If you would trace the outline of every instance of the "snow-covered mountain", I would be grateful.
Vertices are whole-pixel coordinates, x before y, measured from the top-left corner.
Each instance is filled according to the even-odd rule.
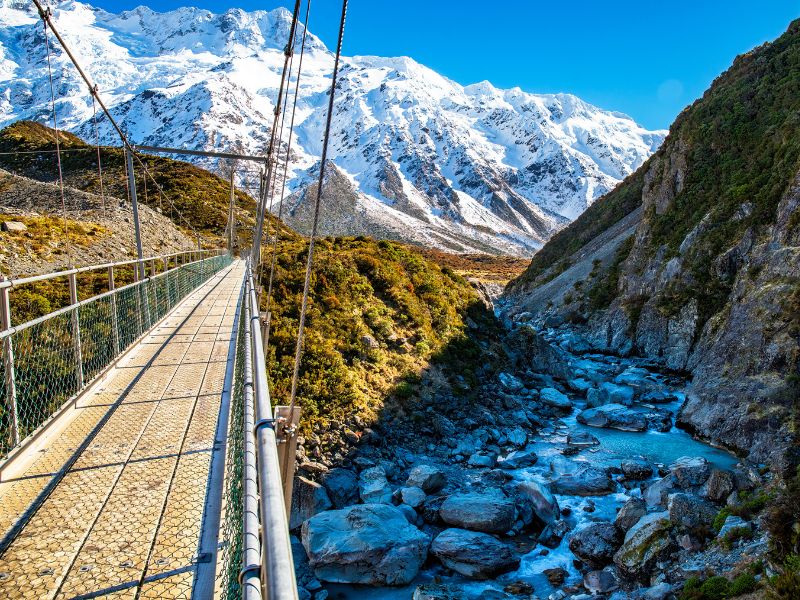
[[[661,144],[666,132],[645,130],[626,115],[602,110],[568,94],[544,95],[497,89],[487,82],[463,87],[409,58],[345,57],[336,99],[330,158],[334,167],[325,187],[324,233],[372,234],[459,251],[488,251],[530,255],[553,233],[636,168]],[[250,12],[232,9],[221,15],[190,7],[159,14],[143,6],[117,15],[71,0],[54,3],[54,21],[134,143],[262,153],[266,150],[291,16],[285,9]],[[21,118],[45,121],[52,117],[42,24],[26,0],[0,0],[0,126]],[[302,229],[308,220],[314,175],[318,168],[333,56],[320,40],[309,32],[301,82],[288,185],[287,220]],[[60,123],[87,139],[94,139],[91,98],[81,80],[51,36]],[[100,120],[101,137],[105,143],[119,143],[107,122]]]

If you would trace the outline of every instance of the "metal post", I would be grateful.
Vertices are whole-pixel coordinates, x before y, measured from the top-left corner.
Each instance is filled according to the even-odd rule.
[[[252,251],[251,257],[253,269],[257,270],[260,264],[261,239],[263,234],[264,213],[266,210],[266,184],[265,180],[266,176],[262,169],[260,181],[259,198],[259,203],[257,207],[257,220],[253,238]]]
[[[236,230],[235,221],[235,192],[234,179],[235,173],[234,166],[232,163],[230,178],[230,195],[228,219],[228,250],[231,255],[233,254],[235,242],[235,228]]]
[[[281,468],[281,477],[283,482],[284,498],[287,514],[291,514],[293,485],[296,466],[297,438],[301,414],[301,407],[296,405],[290,414],[290,406],[275,406],[276,419],[279,425],[278,446],[278,455]]]
[[[138,260],[137,267],[141,270],[140,275],[140,279],[144,280],[144,264],[141,262],[143,258],[143,253],[137,197],[136,192],[135,175],[133,163],[133,155],[131,149],[125,148],[124,152],[126,157],[128,176],[128,183],[132,207]]]
[[[6,395],[8,410],[11,417],[11,426],[14,445],[19,445],[20,441],[19,416],[18,410],[16,385],[15,378],[12,336],[8,335],[3,340],[3,351]],[[0,325],[3,331],[11,328],[11,317],[9,297],[10,288],[6,287],[0,289]]]
[[[117,295],[115,293],[110,295],[112,316],[112,336],[114,353],[115,357],[119,355],[120,351],[119,326],[118,321]],[[109,291],[114,291],[115,289],[114,267],[111,264],[108,268],[108,287]]]
[[[81,341],[79,315],[78,313],[79,309],[76,305],[72,310],[72,330],[74,353],[76,365],[76,374],[77,390],[82,389],[84,384],[84,377],[82,361]],[[70,304],[75,305],[78,303],[77,285],[77,278],[75,272],[68,276],[69,286]]]

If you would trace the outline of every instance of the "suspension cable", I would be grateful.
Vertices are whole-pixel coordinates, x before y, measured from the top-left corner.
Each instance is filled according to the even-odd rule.
[[[348,0],[343,0],[340,25],[328,106],[324,136],[317,191],[316,195],[313,222],[309,245],[304,284],[302,303],[299,322],[291,390],[291,397],[289,415],[292,415],[296,402],[296,397],[299,369],[303,347],[304,330],[305,324],[313,259],[314,244],[318,225],[323,185],[334,105],[336,86],[344,32]]]
[[[106,219],[106,207],[104,194],[103,177],[101,157],[100,146],[100,139],[97,118],[96,102],[94,93],[91,94],[93,111],[93,120],[96,140],[97,158],[97,162],[101,201],[103,218]],[[95,94],[97,87],[95,84]]]
[[[47,59],[49,82],[51,94],[51,98],[53,121],[53,127],[55,135],[56,153],[56,159],[64,226],[64,232],[69,268],[73,266],[72,254],[67,215],[60,149],[60,135],[57,120],[57,114],[55,102],[55,94],[51,61],[51,57],[48,34],[47,33],[48,21],[43,15],[42,19]],[[49,18],[49,6],[46,14]]]
[[[295,32],[301,0],[296,0],[286,48],[284,52],[285,58],[274,113],[273,125],[270,136],[270,141],[267,150],[267,184],[271,176],[271,170],[273,166],[273,157],[275,137],[277,132],[278,120],[281,111],[280,109],[283,97],[283,89],[290,57],[292,53],[292,41],[295,36]],[[259,199],[259,207],[257,221],[253,239],[253,245],[252,258],[254,263],[257,267],[261,261],[261,242],[266,206],[266,194]]]
[[[310,14],[311,0],[307,0],[304,28],[301,44],[301,48],[295,86],[292,111],[289,130],[280,197],[278,208],[277,223],[281,223],[288,168],[292,144],[292,138],[294,127],[301,75]],[[271,256],[270,272],[268,285],[266,310],[267,320],[264,339],[265,349],[265,354],[268,353],[271,329],[271,318],[270,314],[278,240],[280,232],[276,223],[276,227]]]

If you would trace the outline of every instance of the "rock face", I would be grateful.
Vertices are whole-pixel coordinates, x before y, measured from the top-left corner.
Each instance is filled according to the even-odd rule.
[[[484,493],[470,492],[455,494],[448,497],[442,505],[439,513],[443,521],[457,527],[477,531],[491,533],[506,533],[512,528],[515,521],[516,513],[514,502],[498,493]]]
[[[593,523],[576,532],[570,539],[569,548],[575,555],[591,567],[599,569],[611,562],[615,553],[622,543],[623,537],[621,532],[613,523]]]
[[[477,579],[486,579],[516,569],[521,561],[514,554],[510,547],[488,534],[452,528],[446,530],[435,538],[431,546],[431,552],[447,567],[467,577]]]
[[[772,74],[791,62],[800,44],[800,21],[794,21],[780,38],[736,59],[731,68],[715,80],[710,90],[676,120],[662,149],[621,185],[598,201],[536,254],[527,272],[507,287],[501,302],[510,317],[526,312],[537,323],[572,322],[571,329],[597,351],[643,356],[667,368],[691,372],[692,380],[678,422],[715,442],[743,451],[754,463],[767,462],[787,473],[796,461],[797,432],[792,425],[792,401],[800,392],[796,380],[800,342],[796,337],[800,273],[800,230],[797,219],[800,208],[800,173],[796,164],[764,169],[763,164],[776,165],[800,133],[800,124],[791,120],[800,110],[797,81],[775,79]],[[634,372],[619,380],[627,385],[638,385]],[[775,139],[774,131],[790,121],[794,124]],[[719,116],[712,130],[707,129],[710,115]],[[658,391],[640,387],[641,398]],[[756,122],[745,115],[770,115]],[[752,89],[764,90],[763,94],[747,94]],[[656,395],[647,401],[667,400]]]
[[[408,522],[402,512],[391,506],[383,504],[363,504],[340,510],[322,512],[307,520],[302,527],[302,542],[317,577],[323,581],[375,585],[404,585],[413,580],[427,556],[430,538]]]
[[[616,485],[608,474],[603,470],[592,467],[585,467],[574,473],[567,473],[561,476],[551,484],[552,490],[558,494],[581,496],[592,496],[603,495],[611,493],[616,489]]]
[[[671,524],[667,513],[652,513],[639,520],[626,534],[623,544],[614,556],[614,562],[623,574],[632,578],[642,579],[650,573],[657,561],[669,554],[674,545],[670,535]]]

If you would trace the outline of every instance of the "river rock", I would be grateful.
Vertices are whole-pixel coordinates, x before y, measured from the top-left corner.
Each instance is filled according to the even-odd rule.
[[[711,468],[707,460],[703,457],[682,457],[670,466],[670,472],[673,476],[678,487],[685,490],[695,486],[703,485],[710,475]]]
[[[508,390],[512,392],[518,392],[524,388],[524,385],[522,381],[513,375],[506,373],[500,373],[498,377],[502,386]]]
[[[567,380],[567,386],[573,391],[580,394],[585,394],[594,386],[591,382],[583,378],[576,378]]]
[[[586,573],[583,578],[583,585],[592,595],[605,594],[618,589],[619,585],[615,575],[610,570],[594,570]]]
[[[318,513],[331,509],[333,506],[324,487],[320,484],[301,476],[296,476],[293,485],[291,511],[289,523],[289,528],[293,530],[301,525],[304,521]]]
[[[645,501],[639,498],[631,498],[624,503],[617,514],[614,523],[621,531],[626,532],[642,518],[647,512],[647,506]]]
[[[551,489],[557,494],[581,496],[592,496],[605,495],[613,492],[616,487],[614,482],[608,474],[604,470],[592,467],[584,467],[576,472],[563,474],[551,484]]]
[[[356,503],[359,497],[358,478],[354,472],[348,469],[340,468],[334,468],[324,475],[322,482],[326,489],[334,508],[339,509]]]
[[[530,504],[536,517],[544,524],[548,524],[554,521],[559,517],[560,513],[558,502],[547,485],[536,481],[527,480],[515,483],[513,487],[514,493],[524,501]]]
[[[384,468],[379,466],[362,471],[359,478],[359,493],[361,500],[366,504],[375,503],[392,504],[392,491],[389,485]]]
[[[581,411],[577,416],[578,422],[589,426],[601,428],[611,428],[626,431],[645,431],[647,428],[647,421],[642,415],[620,404],[607,404],[596,408],[592,408]]]
[[[668,512],[670,520],[676,525],[692,532],[697,532],[704,529],[709,529],[718,511],[716,507],[711,503],[692,494],[682,493],[669,494],[668,501]]]
[[[644,458],[634,458],[630,459],[622,460],[620,467],[626,479],[633,480],[642,480],[650,478],[653,473],[653,468]]]
[[[406,585],[414,579],[427,556],[430,538],[408,522],[402,512],[395,507],[384,504],[363,504],[339,510],[322,512],[304,522],[302,528],[302,542],[316,576],[323,581],[372,585]]]
[[[461,528],[490,533],[505,533],[512,529],[516,518],[514,501],[497,492],[466,492],[452,495],[445,500],[439,512],[443,521],[451,525]]]
[[[574,554],[592,568],[601,568],[612,561],[614,554],[619,548],[623,540],[622,532],[613,524],[605,522],[591,524],[582,528],[572,535],[569,542],[569,548]]]
[[[569,523],[565,520],[558,520],[547,524],[537,538],[540,543],[545,546],[553,549],[557,548],[570,529]]]
[[[410,472],[406,482],[406,486],[419,487],[427,494],[435,493],[444,487],[447,483],[447,477],[444,471],[440,468],[429,465],[417,465]]]
[[[551,406],[561,410],[568,410],[572,408],[572,403],[566,395],[554,388],[543,388],[540,392],[540,398],[541,402],[549,406]]]
[[[488,534],[453,528],[445,530],[436,537],[431,546],[431,552],[447,567],[464,576],[475,579],[486,579],[516,569],[521,562],[514,554],[510,547]]]
[[[537,454],[532,450],[517,450],[509,453],[506,457],[499,459],[498,466],[502,469],[510,470],[519,469],[535,465],[538,459]]]
[[[599,440],[594,436],[584,431],[572,431],[567,436],[566,442],[568,446],[581,448],[593,446],[600,444]]]
[[[667,499],[669,494],[680,490],[677,485],[676,481],[672,474],[669,474],[664,477],[654,482],[646,488],[643,496],[648,506],[653,507],[657,506],[666,507]]]
[[[641,402],[651,404],[664,404],[674,402],[680,399],[680,396],[674,393],[662,390],[658,390],[645,393],[640,398]]]
[[[667,556],[673,548],[674,544],[670,536],[671,523],[667,512],[660,513],[652,513],[640,519],[626,534],[623,544],[614,556],[614,562],[623,574],[632,578],[642,579],[649,575],[657,562]]]
[[[461,586],[450,584],[441,584],[429,583],[418,586],[415,590],[413,594],[412,600],[463,600],[463,594],[464,590]]]
[[[486,468],[494,468],[497,463],[497,456],[494,452],[480,451],[471,455],[467,463],[470,466]]]
[[[400,492],[400,496],[403,503],[415,509],[422,505],[425,501],[427,496],[421,488],[414,486],[401,488]]]
[[[555,587],[561,586],[564,582],[568,574],[566,570],[561,567],[556,567],[554,568],[546,569],[542,572],[548,580],[551,585]]]
[[[600,400],[601,404],[619,404],[630,407],[633,403],[635,395],[635,390],[631,387],[627,385],[620,385],[615,383],[603,382],[598,389],[600,396]]]
[[[702,496],[714,502],[720,503],[727,499],[730,494],[735,490],[735,483],[733,475],[729,472],[713,468],[701,491]]]
[[[516,427],[509,431],[506,435],[507,440],[509,444],[515,448],[522,448],[526,445],[528,438],[527,434],[524,429],[520,427]]]

